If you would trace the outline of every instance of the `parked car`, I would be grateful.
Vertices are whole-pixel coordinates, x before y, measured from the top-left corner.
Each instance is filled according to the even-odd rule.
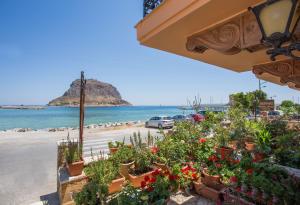
[[[190,114],[189,116],[191,117],[193,122],[201,122],[205,120],[205,117],[203,115],[199,114]]]
[[[189,116],[181,115],[175,115],[177,116],[173,116],[172,118],[175,122],[190,121],[193,119]]]
[[[161,129],[168,128],[172,128],[174,125],[174,121],[171,117],[163,116],[155,116],[157,117],[153,117],[145,123],[145,127],[153,127]]]

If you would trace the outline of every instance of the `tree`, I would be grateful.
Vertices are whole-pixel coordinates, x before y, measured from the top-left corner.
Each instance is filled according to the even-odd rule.
[[[280,106],[280,108],[283,112],[285,116],[289,116],[295,112],[295,105],[292,101],[288,100],[284,100],[284,102],[283,100]]]
[[[260,101],[262,100],[266,100],[267,98],[267,94],[264,92],[260,90],[256,90],[251,92],[245,93],[242,92],[230,95],[230,98],[232,102],[232,106],[234,107],[238,107],[249,113],[250,112],[255,113],[255,111],[258,106]]]

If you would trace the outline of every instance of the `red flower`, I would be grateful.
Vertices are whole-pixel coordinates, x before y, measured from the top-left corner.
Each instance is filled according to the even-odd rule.
[[[208,160],[211,161],[216,162],[218,159],[216,155],[213,155],[209,157]]]
[[[176,175],[169,175],[169,177],[168,177],[170,181],[174,181],[178,178],[177,177]]]
[[[231,184],[232,183],[237,183],[238,181],[237,177],[235,176],[234,176],[230,177]]]
[[[150,178],[149,177],[147,174],[144,178],[145,182],[148,182]]]
[[[151,192],[155,189],[153,187],[149,186],[147,189],[148,192]]]
[[[252,175],[253,173],[253,169],[247,169],[246,172],[248,175]]]
[[[142,181],[141,184],[141,188],[145,188],[146,184],[146,181]]]
[[[206,139],[204,138],[200,138],[199,141],[199,143],[205,143],[206,141]]]
[[[190,169],[192,172],[196,172],[197,171],[196,168],[191,167]]]
[[[217,168],[221,168],[222,166],[222,164],[218,163],[215,164]]]
[[[181,169],[182,174],[183,173],[185,173],[189,171],[190,169],[190,167],[188,166],[184,167]]]
[[[194,180],[198,179],[198,174],[197,173],[193,173],[192,176],[192,177]]]
[[[157,154],[158,150],[158,147],[152,147],[151,150],[152,155],[153,154]]]
[[[151,183],[155,183],[156,182],[156,178],[150,178],[149,182]]]
[[[237,192],[241,192],[241,187],[237,187],[236,190]]]
[[[154,176],[156,176],[160,174],[160,170],[158,169],[157,169],[153,171],[152,174]]]
[[[250,192],[249,190],[246,194],[249,196],[253,195],[252,194],[251,190]]]

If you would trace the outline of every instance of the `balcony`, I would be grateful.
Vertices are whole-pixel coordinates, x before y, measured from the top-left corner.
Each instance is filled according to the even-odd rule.
[[[143,11],[143,15],[144,17],[149,14],[163,2],[165,0],[144,0]]]
[[[161,1],[149,0],[144,2],[144,17],[136,26],[138,40],[142,45],[171,53],[193,59],[237,72],[251,71],[259,78],[281,85],[287,85],[292,88],[300,89],[300,70],[295,62],[289,60],[284,55],[277,58],[278,63],[270,64],[271,62],[266,52],[267,47],[261,43],[262,35],[255,17],[253,13],[247,9],[266,1],[262,0],[245,0],[241,1],[233,0],[167,0]],[[281,72],[272,72],[278,66],[291,72],[288,76]],[[294,38],[300,38],[300,25],[298,25]]]

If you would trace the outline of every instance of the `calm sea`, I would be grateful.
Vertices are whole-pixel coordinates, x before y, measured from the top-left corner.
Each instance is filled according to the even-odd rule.
[[[61,107],[47,107],[46,109],[40,110],[10,110],[0,109],[0,130],[6,130],[16,128],[25,128],[40,129],[47,128],[70,127],[78,127],[79,123],[79,108]],[[173,116],[177,114],[188,114],[192,111],[184,111],[179,109],[175,106],[130,106],[126,107],[90,107],[86,108],[85,115],[85,125],[96,124],[112,122],[121,122],[142,120],[146,120],[156,115],[162,115]]]

